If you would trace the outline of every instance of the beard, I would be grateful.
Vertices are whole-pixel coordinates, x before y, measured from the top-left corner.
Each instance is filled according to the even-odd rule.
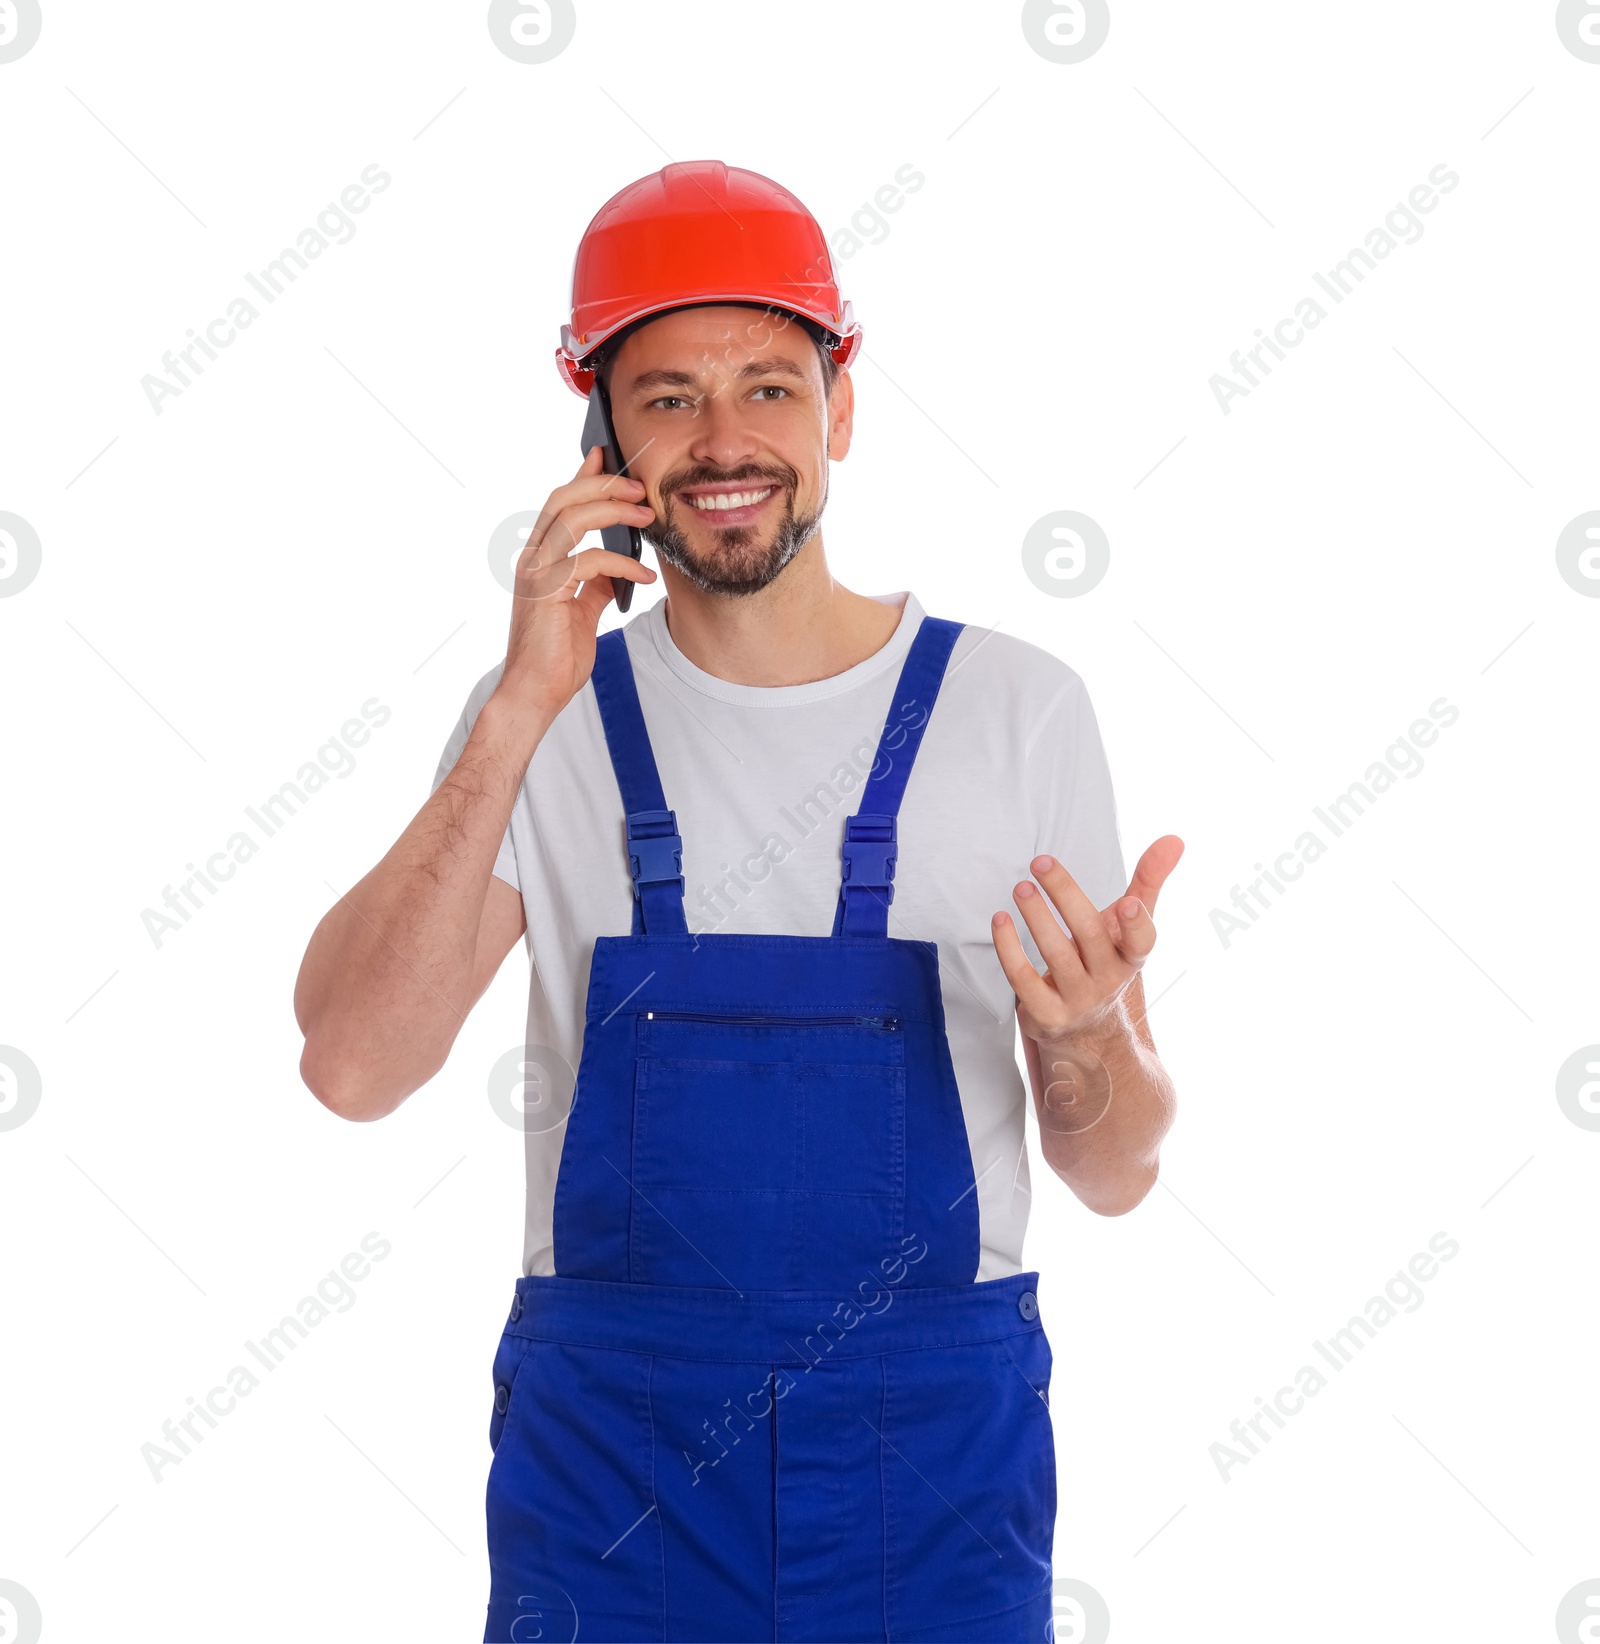
[[[657,519],[640,532],[661,558],[702,591],[731,596],[751,595],[769,586],[815,534],[827,499],[826,470],[822,497],[813,513],[797,516],[793,505],[799,477],[792,469],[773,471],[746,468],[727,473],[696,469],[669,476],[662,483],[663,508]],[[682,527],[679,507],[692,510],[694,505],[677,497],[680,490],[697,485],[747,482],[752,490],[768,483],[782,492],[781,515],[774,526],[745,526],[717,529],[715,547],[707,551],[694,549]]]

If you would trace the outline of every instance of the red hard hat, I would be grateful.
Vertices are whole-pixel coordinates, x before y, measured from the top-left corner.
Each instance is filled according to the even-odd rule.
[[[572,390],[587,397],[595,375],[582,364],[606,339],[635,320],[678,307],[711,302],[754,303],[791,313],[814,323],[837,339],[829,349],[841,369],[849,366],[859,350],[862,334],[849,302],[841,300],[826,239],[815,219],[792,193],[767,177],[713,160],[672,164],[621,189],[592,219],[578,247],[573,266],[571,319],[563,325],[556,360]]]

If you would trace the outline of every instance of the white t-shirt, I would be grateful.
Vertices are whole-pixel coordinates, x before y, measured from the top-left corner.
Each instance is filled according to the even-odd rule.
[[[1036,965],[1043,966],[1010,896],[1038,853],[1058,856],[1100,909],[1127,890],[1112,788],[1096,720],[1081,676],[1054,655],[1015,637],[970,625],[959,635],[901,802],[889,935],[936,942],[948,1037],[977,1181],[981,1235],[979,1281],[1019,1273],[1031,1190],[1024,1128],[1026,1095],[1012,992],[992,943],[990,916],[1010,912]],[[623,625],[642,709],[665,795],[683,841],[686,916],[691,932],[829,935],[838,898],[844,819],[856,811],[904,658],[925,611],[912,593],[876,596],[903,614],[889,642],[864,661],[828,679],[779,688],[731,684],[700,669],[681,653],[668,632],[663,599]],[[524,897],[531,979],[526,1035],[529,1065],[569,1090],[580,1059],[586,994],[595,937],[630,933],[633,898],[625,851],[623,810],[591,681],[556,718],[533,755],[493,870]],[[528,1126],[524,1274],[553,1274],[552,1207],[566,1125]],[[459,757],[477,713],[501,676],[503,661],[476,685],[438,766],[435,789]]]

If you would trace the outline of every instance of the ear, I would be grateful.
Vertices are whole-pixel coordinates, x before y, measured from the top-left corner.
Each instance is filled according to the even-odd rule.
[[[832,395],[828,403],[829,426],[828,431],[828,455],[831,461],[842,461],[851,447],[853,428],[853,380],[849,370],[841,370],[836,379]]]

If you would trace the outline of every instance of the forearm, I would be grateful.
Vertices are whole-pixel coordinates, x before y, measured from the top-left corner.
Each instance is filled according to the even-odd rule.
[[[1124,1214],[1142,1200],[1156,1180],[1160,1145],[1175,1115],[1175,1087],[1147,1038],[1138,1030],[1123,1000],[1117,1000],[1098,1024],[1051,1046],[1023,1036],[1045,1161],[1089,1208],[1105,1215]]]
[[[477,942],[493,864],[530,759],[550,720],[491,697],[479,714],[459,760],[381,861],[330,909],[311,938],[295,987],[295,1013],[306,1040],[301,1075],[321,1101],[348,1118],[377,1118],[389,1112],[439,1070],[472,1003]]]

